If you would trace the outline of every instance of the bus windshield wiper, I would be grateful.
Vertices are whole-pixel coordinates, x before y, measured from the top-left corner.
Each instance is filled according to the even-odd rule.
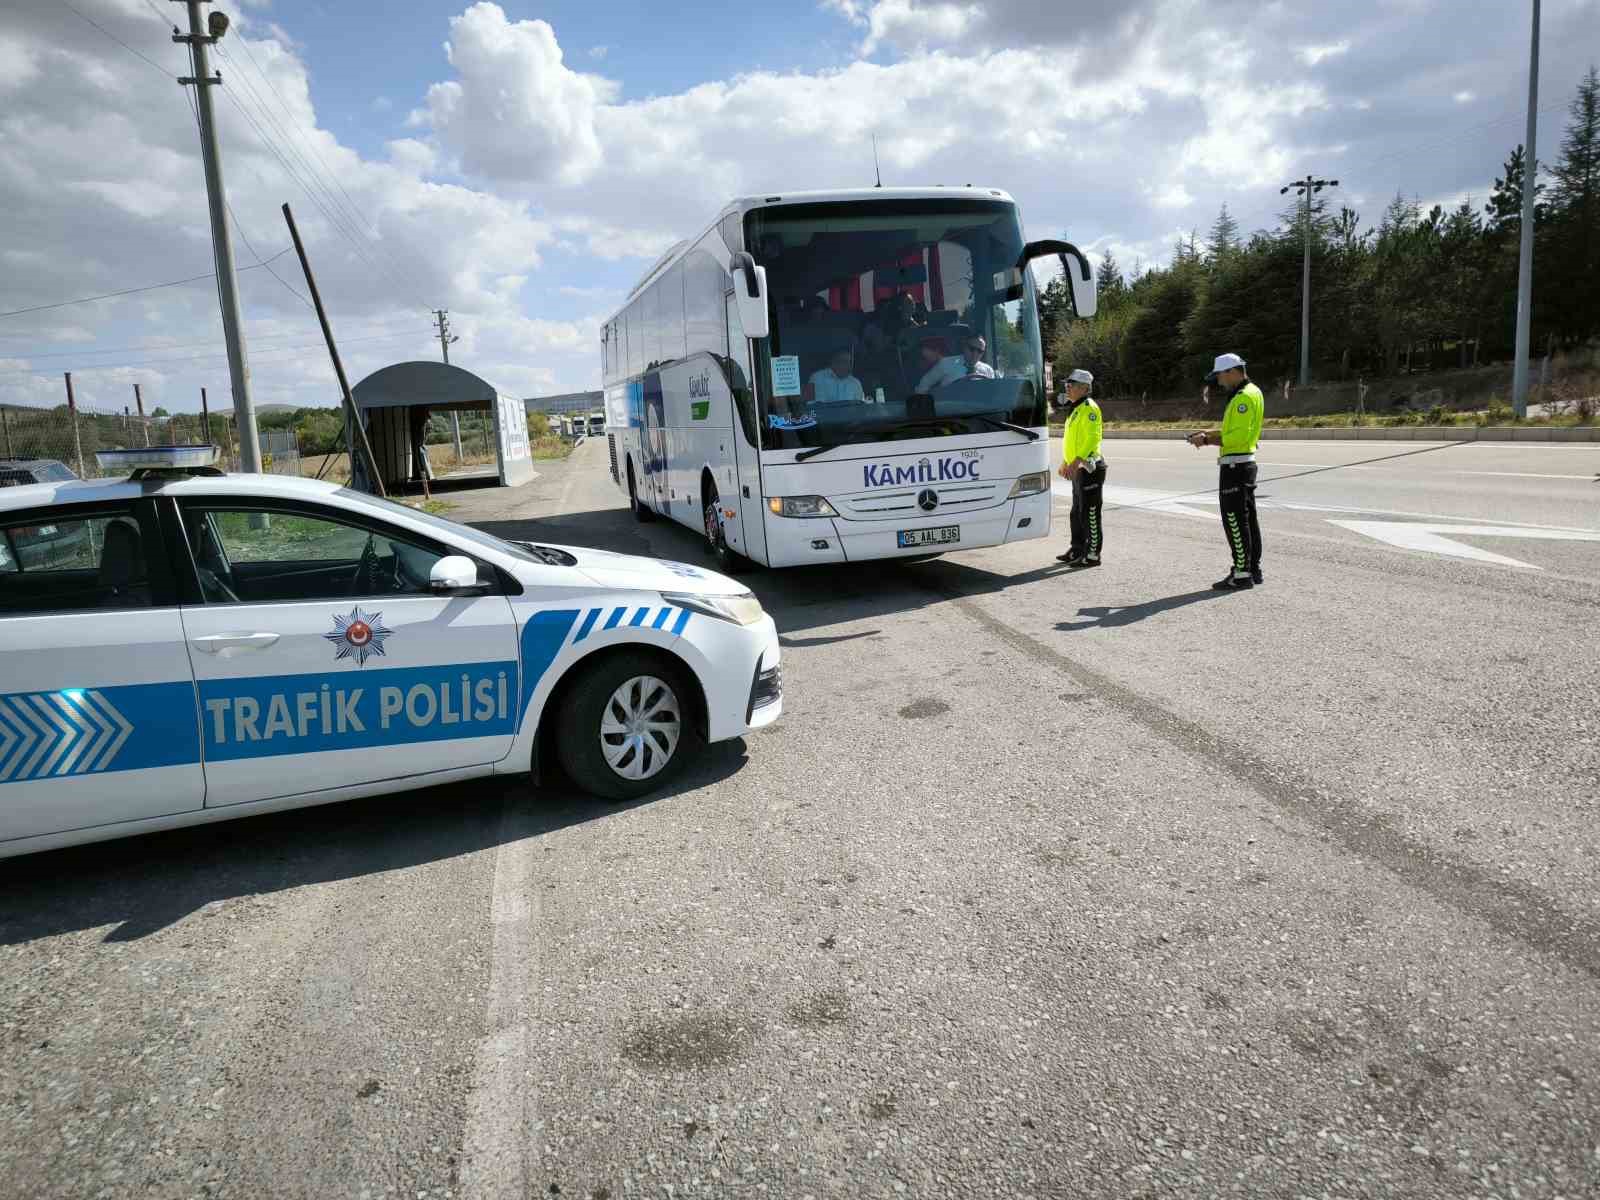
[[[824,444],[803,450],[796,455],[794,462],[801,462],[838,448],[840,444]]]
[[[985,414],[974,414],[975,419],[985,422],[993,428],[1010,430],[1024,435],[1029,441],[1038,440],[1040,435],[1037,431]]]

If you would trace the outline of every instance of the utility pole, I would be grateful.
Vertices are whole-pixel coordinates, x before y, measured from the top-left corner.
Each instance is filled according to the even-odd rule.
[[[1312,215],[1312,197],[1326,187],[1337,187],[1340,181],[1317,179],[1308,174],[1305,179],[1286,185],[1280,189],[1280,196],[1294,190],[1305,198],[1303,223],[1304,245],[1302,283],[1301,361],[1299,376],[1299,386],[1307,386],[1310,381],[1310,278]]]
[[[1531,328],[1531,298],[1534,228],[1537,185],[1536,131],[1540,21],[1540,0],[1533,0],[1526,139],[1522,185],[1522,208],[1519,253],[1519,269],[1512,396],[1513,415],[1517,419],[1526,418],[1529,384],[1529,363]]]
[[[187,6],[190,34],[173,33],[172,40],[189,46],[194,75],[180,78],[180,84],[195,86],[219,297],[235,412],[239,428],[241,472],[259,473],[262,465],[241,319],[236,275],[226,210],[226,197],[209,87],[221,84],[221,76],[210,71],[207,47],[223,36],[230,25],[227,15],[212,11],[203,29],[200,12],[202,0],[172,0]]]
[[[460,338],[449,334],[448,311],[442,310],[434,310],[444,363],[449,364],[448,346],[452,343]],[[455,454],[458,470],[463,460],[458,411],[452,409],[451,416]]]
[[[386,499],[386,492],[364,424],[360,420],[359,413],[348,383],[319,291],[289,205],[285,202],[281,208],[303,271],[341,392],[347,445],[350,455],[352,487],[359,487],[362,483],[361,471],[366,471],[365,487],[370,493]]]
[[[71,372],[64,372],[65,383],[69,413],[69,420],[72,428],[74,445],[78,474],[80,478],[85,478],[85,470],[79,425]]]
[[[209,422],[209,414],[207,388],[201,387],[201,410],[204,433],[203,438],[203,444],[211,445],[211,432]]]
[[[144,443],[146,447],[150,446],[149,424],[146,420],[142,398],[141,384],[135,383],[133,387],[135,397],[136,407],[140,420]]]

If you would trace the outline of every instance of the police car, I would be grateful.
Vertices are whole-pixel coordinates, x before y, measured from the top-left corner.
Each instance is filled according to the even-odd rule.
[[[48,483],[0,489],[0,856],[487,775],[534,772],[557,760],[578,786],[609,799],[630,799],[657,789],[703,745],[768,725],[780,716],[779,648],[774,622],[740,584],[694,566],[578,548],[512,542],[335,485],[287,477],[221,474],[213,446],[101,452],[132,470],[126,479]],[[47,527],[71,533],[72,553],[41,560],[27,551],[29,532]]]

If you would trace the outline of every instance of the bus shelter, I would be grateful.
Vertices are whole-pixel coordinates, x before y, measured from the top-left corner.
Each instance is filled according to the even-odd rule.
[[[423,478],[422,449],[428,418],[435,413],[477,411],[492,414],[496,462],[480,472],[485,480],[496,478],[500,486],[518,486],[534,478],[526,414],[522,400],[498,391],[493,385],[461,367],[433,361],[410,361],[383,367],[356,384],[352,390],[357,412],[366,429],[377,469],[386,491],[398,489]],[[354,485],[363,490],[373,491],[358,456],[352,456]]]

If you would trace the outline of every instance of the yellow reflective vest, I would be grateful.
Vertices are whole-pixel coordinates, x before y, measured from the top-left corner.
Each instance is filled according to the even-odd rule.
[[[1077,459],[1091,459],[1099,456],[1102,439],[1102,424],[1100,408],[1092,398],[1085,398],[1072,408],[1068,416],[1063,439],[1063,463],[1069,463]]]
[[[1259,388],[1252,382],[1247,381],[1227,399],[1220,434],[1219,457],[1256,453],[1264,416],[1264,397]]]

